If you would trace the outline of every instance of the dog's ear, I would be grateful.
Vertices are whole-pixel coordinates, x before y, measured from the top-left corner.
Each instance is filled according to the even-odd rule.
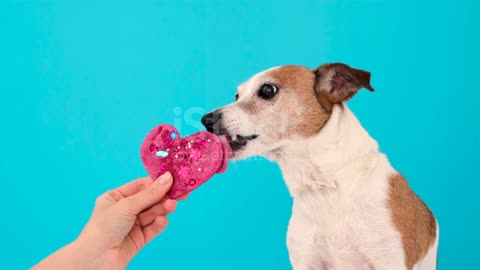
[[[315,83],[315,91],[322,105],[328,109],[335,103],[339,103],[347,101],[357,93],[357,91],[363,87],[373,92],[374,90],[370,84],[370,72],[352,68],[350,66],[340,63],[334,63],[332,64],[328,64],[322,65],[315,70],[314,70],[316,78]]]

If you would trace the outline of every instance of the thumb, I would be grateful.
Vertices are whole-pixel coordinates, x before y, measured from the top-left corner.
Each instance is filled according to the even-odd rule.
[[[125,199],[128,206],[135,214],[137,214],[148,208],[164,198],[170,189],[173,181],[172,175],[168,171],[162,175],[146,189],[137,193],[136,194]]]

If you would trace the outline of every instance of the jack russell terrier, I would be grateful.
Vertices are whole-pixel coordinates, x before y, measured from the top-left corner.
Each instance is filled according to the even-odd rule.
[[[233,159],[243,159],[258,154],[278,163],[289,191],[293,198],[292,212],[287,235],[287,243],[291,265],[296,270],[370,269],[381,270],[436,270],[439,232],[437,221],[431,211],[410,188],[404,177],[393,168],[384,154],[379,151],[377,142],[371,137],[344,103],[355,95],[360,88],[374,90],[370,85],[370,73],[339,63],[323,65],[314,70],[304,67],[291,65],[272,68],[257,74],[238,87],[234,102],[202,117],[202,122],[211,133],[227,135],[233,151]]]

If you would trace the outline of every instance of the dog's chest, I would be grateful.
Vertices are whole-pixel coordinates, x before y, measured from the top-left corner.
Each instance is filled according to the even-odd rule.
[[[397,233],[392,229],[387,212],[380,207],[372,205],[379,204],[374,198],[370,201],[354,197],[349,199],[341,196],[327,196],[310,200],[304,197],[304,202],[295,201],[289,226],[288,239],[289,250],[294,253],[298,253],[296,257],[316,263],[321,263],[330,267],[326,269],[372,269],[373,262],[384,256],[385,253],[399,249],[399,239]],[[372,250],[368,247],[377,247]]]
[[[300,199],[296,198],[292,212],[292,221],[303,222],[313,227],[317,235],[323,234],[330,237],[327,238],[334,241],[333,236],[338,236],[336,240],[341,242],[345,240],[350,240],[354,242],[363,242],[362,237],[370,238],[369,231],[376,231],[386,226],[390,227],[390,217],[388,211],[385,206],[385,200],[380,192],[366,191],[360,186],[358,192],[351,192],[344,190],[316,192],[315,194],[305,195]]]
[[[294,257],[310,257],[316,263],[320,262],[330,265],[330,269],[349,269],[347,264],[360,265],[364,266],[351,269],[371,269],[372,261],[377,261],[393,250],[400,250],[400,238],[398,233],[393,227],[390,214],[386,204],[388,191],[386,179],[391,167],[381,161],[373,170],[370,166],[360,165],[355,165],[347,170],[330,175],[323,173],[312,173],[312,169],[306,173],[298,174],[298,170],[284,172],[285,182],[294,184],[289,186],[294,197],[294,202],[288,235],[289,250],[294,253],[301,253]],[[317,177],[328,177],[327,181]],[[294,193],[300,189],[302,193]]]

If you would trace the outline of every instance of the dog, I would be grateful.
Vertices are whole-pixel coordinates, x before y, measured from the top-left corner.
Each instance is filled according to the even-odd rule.
[[[381,270],[436,270],[439,233],[438,222],[430,210],[410,188],[404,177],[391,166],[386,156],[379,151],[377,142],[364,129],[345,103],[363,88],[374,91],[370,83],[370,73],[341,63],[323,64],[315,69],[291,65],[271,68],[255,75],[238,87],[234,102],[202,116],[201,121],[207,130],[218,135],[226,135],[233,152],[233,159],[243,159],[256,155],[260,155],[279,164],[284,180],[293,199],[292,212],[288,227],[287,246],[292,267],[296,270],[370,269]]]

